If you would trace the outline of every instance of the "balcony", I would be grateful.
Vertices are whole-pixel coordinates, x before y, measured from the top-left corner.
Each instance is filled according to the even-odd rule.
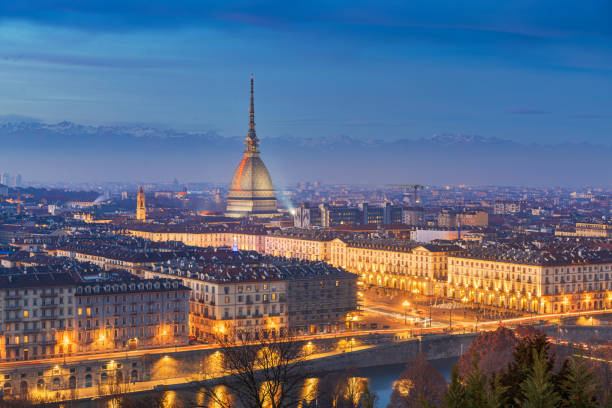
[[[59,305],[53,304],[44,304],[39,307],[42,309],[51,309],[59,307]]]
[[[35,333],[40,331],[41,330],[37,327],[33,328],[25,328],[21,331],[24,333]]]
[[[42,298],[46,298],[55,297],[58,295],[55,293],[40,293],[40,295],[38,295]]]
[[[11,305],[6,304],[4,308],[8,311],[14,310],[18,310],[22,309],[22,306],[18,305],[15,304]]]
[[[4,296],[5,298],[5,299],[9,300],[21,299],[22,297],[21,295],[15,294],[8,294]]]

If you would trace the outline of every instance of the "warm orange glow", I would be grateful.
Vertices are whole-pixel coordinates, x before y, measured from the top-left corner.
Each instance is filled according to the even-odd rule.
[[[241,161],[239,165],[237,182],[236,185],[236,190],[240,191],[241,180],[243,173],[243,172],[247,157],[246,158],[246,154]]]

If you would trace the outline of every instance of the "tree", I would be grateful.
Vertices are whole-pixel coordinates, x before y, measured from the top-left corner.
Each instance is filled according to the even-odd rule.
[[[406,408],[415,406],[421,402],[438,406],[442,403],[446,386],[445,380],[435,367],[429,363],[423,354],[419,354],[415,360],[407,363],[406,368],[400,375],[399,379],[394,383],[389,408]]]
[[[584,358],[577,356],[570,359],[568,365],[568,369],[562,381],[561,386],[565,398],[566,406],[572,408],[594,408],[598,406],[597,402],[596,393],[597,393],[594,372]]]
[[[340,375],[337,373],[329,373],[323,377],[320,381],[318,389],[317,402],[319,406],[326,407],[337,407],[340,397],[341,393],[340,380]]]
[[[497,330],[489,332],[483,332],[473,341],[457,363],[460,377],[466,378],[467,374],[472,370],[472,363],[474,356],[478,356],[478,364],[481,371],[487,376],[505,369],[508,364],[513,361],[513,352],[519,341],[512,330],[502,326],[500,326]]]
[[[475,355],[472,364],[472,370],[467,375],[465,379],[465,398],[467,406],[471,408],[487,408],[488,398],[487,381],[487,377],[479,368],[477,355]]]
[[[338,408],[359,408],[362,395],[368,387],[367,379],[362,377],[357,369],[353,368],[349,368],[340,376],[339,383],[336,388],[339,392],[338,405],[337,403]]]
[[[497,374],[490,382],[489,391],[487,395],[487,404],[486,404],[488,408],[500,408],[504,407],[506,402],[505,393],[506,388],[501,383],[501,375]]]
[[[366,385],[366,387],[362,394],[360,402],[360,408],[375,408],[376,402],[378,398],[376,394],[376,393],[370,391],[369,385]]]
[[[544,349],[539,351],[534,349],[532,358],[533,362],[533,367],[530,371],[527,377],[520,385],[522,397],[515,397],[515,403],[522,408],[555,408],[559,406],[561,400],[558,394],[554,389],[552,381],[552,375],[550,371],[549,362]]]
[[[257,408],[283,408],[296,406],[303,398],[300,391],[308,375],[305,362],[310,352],[308,347],[304,347],[304,343],[288,335],[280,337],[268,332],[261,331],[255,336],[256,340],[249,340],[237,333],[219,334],[215,336],[221,354],[220,365],[221,376],[213,383],[205,382],[203,390],[204,401],[212,401],[222,408],[238,406]]]
[[[525,337],[520,340],[513,353],[514,358],[508,366],[506,370],[502,372],[500,379],[501,385],[505,387],[504,396],[505,400],[509,401],[513,401],[517,399],[522,400],[523,396],[521,386],[526,380],[534,364],[534,355],[542,355],[545,361],[545,366],[548,373],[552,373],[552,369],[554,365],[554,356],[549,353],[549,344],[544,334],[533,337]]]
[[[466,408],[466,392],[465,387],[462,382],[460,377],[457,365],[454,365],[452,369],[451,376],[451,380],[448,388],[444,396],[444,408]]]

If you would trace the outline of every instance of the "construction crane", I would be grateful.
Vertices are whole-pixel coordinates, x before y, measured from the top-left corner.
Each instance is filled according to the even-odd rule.
[[[417,204],[421,202],[418,198],[418,191],[424,189],[424,185],[414,184],[388,184],[388,186],[399,187],[409,188],[413,189],[413,204]]]

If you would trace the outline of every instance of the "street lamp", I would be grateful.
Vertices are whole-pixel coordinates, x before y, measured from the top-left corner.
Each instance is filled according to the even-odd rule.
[[[405,325],[407,325],[407,309],[410,305],[410,302],[406,300],[402,303],[402,305],[404,308]]]
[[[68,347],[70,343],[70,341],[67,336],[68,335],[64,335],[63,340],[63,348],[62,346],[63,351],[63,355],[64,365],[66,364],[66,354],[68,350]]]

